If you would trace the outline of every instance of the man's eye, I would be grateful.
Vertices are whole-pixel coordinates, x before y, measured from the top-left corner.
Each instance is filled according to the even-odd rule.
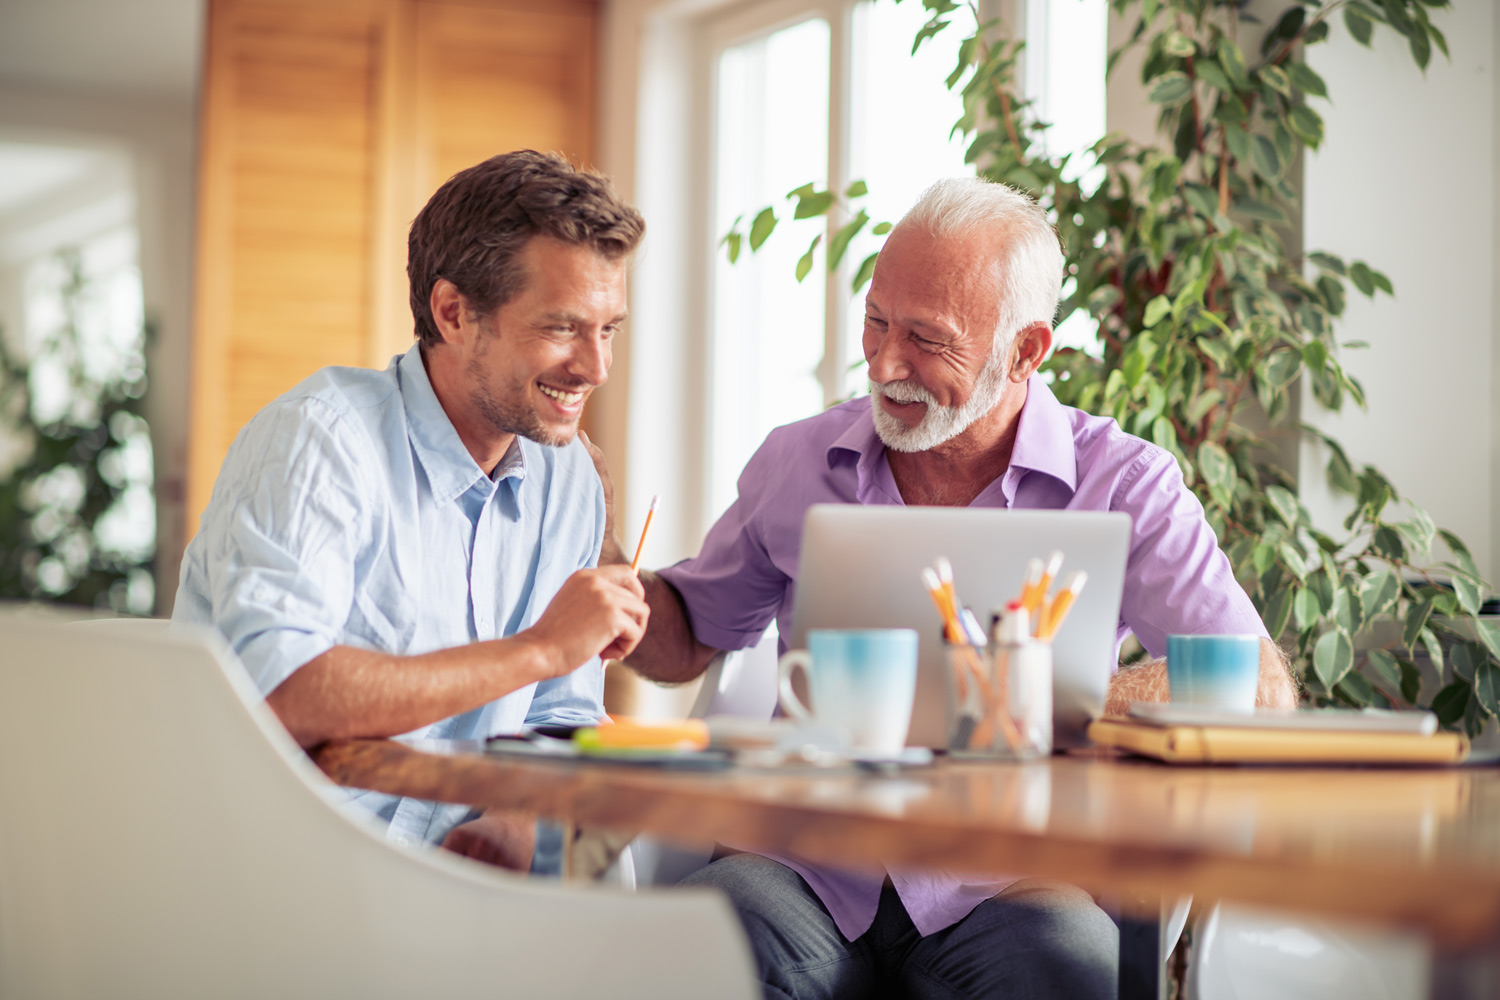
[[[935,353],[943,350],[944,345],[938,342],[912,334],[912,340],[922,350]]]
[[[873,316],[867,315],[865,318],[865,324],[880,329],[885,329],[888,325],[886,321]]]

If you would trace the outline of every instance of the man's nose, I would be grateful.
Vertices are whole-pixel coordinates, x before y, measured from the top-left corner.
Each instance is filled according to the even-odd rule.
[[[600,335],[588,339],[581,344],[574,355],[570,368],[573,374],[595,386],[602,385],[607,381],[609,368],[612,362],[612,350],[610,341]]]
[[[907,379],[915,372],[899,347],[901,338],[888,331],[872,345],[867,343],[867,348],[873,345],[873,352],[867,351],[869,378],[879,384]]]

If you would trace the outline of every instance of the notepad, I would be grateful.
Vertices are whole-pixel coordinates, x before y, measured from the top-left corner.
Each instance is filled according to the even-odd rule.
[[[1089,727],[1088,735],[1097,745],[1116,748],[1174,764],[1360,764],[1452,765],[1464,761],[1469,751],[1469,740],[1460,734],[1448,732],[1432,733],[1273,727],[1198,725],[1151,722],[1116,717],[1098,720]]]
[[[1430,736],[1438,731],[1438,722],[1435,714],[1425,711],[1394,711],[1369,708],[1361,710],[1329,708],[1321,709],[1281,709],[1261,708],[1252,713],[1240,713],[1189,704],[1154,702],[1136,702],[1128,709],[1131,721],[1160,726],[1183,725],[1262,729],[1273,729],[1379,733],[1408,733]]]

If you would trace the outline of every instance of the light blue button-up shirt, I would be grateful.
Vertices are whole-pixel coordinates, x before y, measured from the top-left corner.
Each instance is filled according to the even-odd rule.
[[[262,410],[241,431],[228,452],[200,526],[185,555],[173,621],[214,626],[223,634],[261,690],[267,694],[307,662],[338,644],[400,654],[417,654],[514,634],[534,624],[568,576],[597,562],[605,521],[602,485],[581,442],[556,449],[518,438],[491,477],[470,456],[433,391],[416,345],[385,369],[325,368]],[[602,714],[602,668],[596,659],[566,676],[521,688],[501,699],[408,734],[432,738],[483,738],[531,724],[589,724]],[[356,792],[349,802],[388,823],[388,837],[399,842],[439,842],[470,810],[371,792]]]

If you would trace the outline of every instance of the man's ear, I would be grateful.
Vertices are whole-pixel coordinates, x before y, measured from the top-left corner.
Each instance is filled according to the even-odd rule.
[[[446,343],[461,346],[469,336],[473,326],[471,319],[472,313],[467,299],[452,282],[444,278],[438,278],[434,283],[429,296],[429,307],[434,323],[441,338]]]
[[[1053,340],[1053,331],[1047,323],[1036,322],[1024,328],[1016,334],[1012,350],[1012,360],[1009,376],[1010,380],[1017,383],[1026,381],[1043,363],[1051,349]]]

